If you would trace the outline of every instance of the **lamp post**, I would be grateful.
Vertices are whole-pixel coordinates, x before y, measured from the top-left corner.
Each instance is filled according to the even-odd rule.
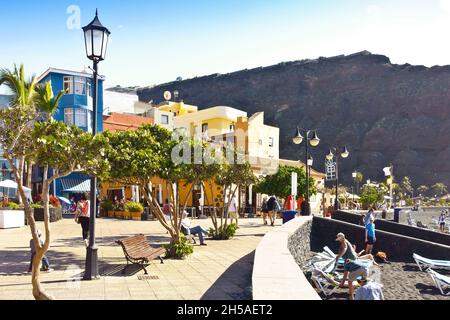
[[[96,10],[95,18],[86,26],[82,28],[84,33],[86,52],[87,57],[93,61],[93,82],[92,86],[93,96],[93,114],[92,133],[94,136],[97,132],[97,106],[98,84],[98,63],[105,59],[106,52],[110,31],[100,23],[98,16],[98,11]],[[97,248],[95,242],[95,229],[96,207],[96,195],[97,179],[94,175],[91,179],[90,202],[90,208],[89,245],[87,249],[86,256],[85,273],[83,279],[88,280],[99,279],[98,264],[98,259]]]
[[[320,140],[317,134],[316,130],[306,130],[298,128],[297,129],[296,133],[292,140],[294,144],[299,145],[305,140],[305,152],[306,150],[305,159],[306,171],[305,169],[306,177],[306,192],[305,207],[305,211],[304,215],[309,215],[311,214],[309,198],[309,182],[310,176],[309,167],[312,166],[313,160],[309,154],[309,150],[308,146],[310,145],[313,147],[319,146]],[[305,136],[302,135],[303,132]]]
[[[330,149],[330,153],[326,156],[327,160],[333,160],[334,157],[336,160],[336,195],[334,208],[336,211],[339,210],[338,188],[339,184],[339,179],[338,164],[339,156],[338,154],[339,150],[343,150],[340,154],[340,156],[344,159],[348,158],[349,154],[349,152],[346,146],[342,147],[344,148],[335,147],[331,147]]]
[[[353,197],[353,201],[355,205],[355,192],[357,192],[355,184],[357,176],[357,172],[355,170],[352,174],[353,182],[353,192],[352,190]]]

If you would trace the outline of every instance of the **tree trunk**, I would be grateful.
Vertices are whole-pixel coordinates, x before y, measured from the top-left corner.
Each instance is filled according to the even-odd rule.
[[[32,161],[28,161],[27,164],[27,177],[26,186],[31,189],[32,187],[32,169],[33,165]]]
[[[213,212],[210,212],[211,218],[214,228],[214,229],[217,235],[218,230],[217,219],[217,217],[214,210]],[[206,190],[204,183],[205,182],[201,182],[201,187],[203,190],[204,196],[207,204],[209,208],[211,208],[211,204],[207,195]]]
[[[23,176],[24,164],[25,160],[23,155],[19,160],[19,166],[17,170],[16,182],[22,186],[23,186]],[[16,192],[16,197],[20,205],[21,204],[26,202],[26,196],[23,200],[19,193],[19,187]]]
[[[24,204],[24,209],[31,232],[35,248],[36,248],[36,254],[33,260],[32,265],[32,294],[36,300],[50,300],[55,299],[46,293],[41,286],[39,277],[40,275],[40,267],[41,261],[44,255],[46,250],[41,245],[37,234],[36,223],[33,215],[33,211],[30,206],[28,202],[22,185],[23,181],[20,177],[20,174],[18,169],[15,165],[12,159],[7,158],[13,171],[14,176],[17,182],[18,193]],[[46,243],[48,248],[49,231],[46,226]]]

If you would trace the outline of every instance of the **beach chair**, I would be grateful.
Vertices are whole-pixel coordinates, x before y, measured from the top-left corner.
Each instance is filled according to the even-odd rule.
[[[433,282],[443,295],[445,295],[449,296],[450,294],[450,290],[446,293],[443,291],[446,289],[450,289],[450,277],[446,276],[443,275],[429,268],[428,270],[427,268],[427,273],[429,274],[433,281]]]
[[[436,260],[425,258],[421,256],[414,253],[413,258],[421,271],[422,271],[427,268],[439,269],[443,269],[450,270],[450,261],[444,260]]]
[[[332,277],[328,274],[317,268],[313,268],[312,273],[311,279],[312,281],[316,287],[318,289],[327,297],[333,294],[339,287],[339,282],[338,282]]]

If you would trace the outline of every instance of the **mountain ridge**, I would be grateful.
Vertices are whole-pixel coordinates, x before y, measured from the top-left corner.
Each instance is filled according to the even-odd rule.
[[[341,160],[341,180],[347,184],[351,184],[351,172],[355,170],[362,171],[367,179],[384,180],[382,168],[393,162],[398,176],[411,176],[416,185],[438,182],[450,183],[450,74],[450,66],[437,66],[429,67],[406,64],[392,64],[388,57],[363,51],[354,54],[284,62],[272,66],[241,70],[223,75],[215,74],[138,89],[137,93],[141,101],[163,102],[163,92],[177,90],[186,103],[198,105],[200,109],[216,105],[226,105],[246,111],[250,114],[260,111],[266,112],[266,124],[280,126],[280,154],[284,159],[304,159],[303,148],[295,147],[290,140],[297,125],[317,130],[322,140],[318,148],[312,148],[311,153],[316,160],[314,168],[323,171],[325,155],[331,145],[347,145],[352,154],[348,160]]]

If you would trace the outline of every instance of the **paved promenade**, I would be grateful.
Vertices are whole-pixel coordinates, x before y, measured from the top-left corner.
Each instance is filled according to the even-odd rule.
[[[169,237],[157,221],[127,221],[101,218],[97,220],[97,239],[101,279],[92,281],[80,281],[83,273],[86,248],[81,238],[81,227],[70,218],[51,224],[52,232],[52,242],[48,257],[55,271],[48,273],[42,273],[41,281],[45,289],[57,299],[103,300],[142,299],[148,300],[157,299],[163,300],[184,299],[194,300],[205,299],[209,300],[222,299],[228,300],[251,299],[251,278],[254,250],[266,232],[274,228],[262,225],[262,219],[242,219],[235,238],[228,241],[219,241],[207,240],[207,246],[194,245],[194,253],[185,260],[167,260],[161,265],[157,259],[147,268],[149,273],[146,277],[143,271],[136,266],[128,268],[125,275],[120,274],[126,263],[121,247],[115,244],[115,240],[128,236],[144,233],[151,243],[168,243]],[[0,299],[33,299],[31,292],[31,276],[27,272],[30,256],[29,244],[30,232],[28,227],[17,229],[0,230]],[[193,225],[200,224],[208,229],[211,224],[209,220],[192,220]],[[43,230],[42,222],[37,224]],[[281,220],[277,220],[277,225],[281,225]]]

